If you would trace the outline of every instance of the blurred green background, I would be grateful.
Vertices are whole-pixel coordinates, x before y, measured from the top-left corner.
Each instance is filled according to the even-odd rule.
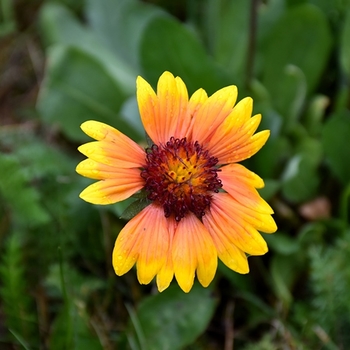
[[[350,88],[350,0],[147,0],[64,0],[56,1],[30,0],[0,0],[0,349],[158,350],[191,349],[257,350],[290,349],[350,349]],[[87,204],[77,197],[80,192],[90,181],[75,174],[75,165],[84,158],[75,149],[87,139],[78,127],[82,122],[91,119],[102,121],[118,128],[138,142],[145,142],[135,98],[135,78],[140,74],[153,85],[165,69],[183,78],[191,93],[202,86],[209,94],[229,84],[238,85],[240,99],[246,96],[254,97],[254,112],[264,114],[261,129],[271,129],[271,136],[265,148],[244,164],[265,179],[266,187],[260,192],[274,209],[279,231],[273,235],[264,235],[271,250],[264,257],[250,257],[251,274],[240,276],[220,264],[215,280],[207,290],[196,284],[190,294],[184,294],[175,283],[160,295],[154,285],[142,286],[137,283],[135,270],[122,277],[115,276],[111,264],[111,252],[116,236],[125,223],[120,217],[128,202],[105,207]]]

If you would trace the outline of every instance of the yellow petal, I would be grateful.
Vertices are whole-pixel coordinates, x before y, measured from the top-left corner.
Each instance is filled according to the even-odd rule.
[[[172,253],[172,243],[175,232],[176,227],[177,225],[174,219],[174,218],[171,217],[167,219],[167,220],[169,236],[169,254],[167,255],[167,259],[165,263],[162,267],[157,275],[157,280],[156,278],[157,285],[159,292],[161,292],[168,288],[174,276],[174,271],[171,251]]]
[[[223,194],[223,196],[217,196],[216,200],[222,207],[226,206],[231,208],[231,213],[234,212],[237,221],[241,220],[248,224],[252,225],[256,229],[265,233],[272,233],[276,231],[277,227],[275,222],[270,214],[267,214],[256,211],[254,209],[246,207],[236,201],[233,197],[229,195]]]
[[[249,138],[246,142],[238,146],[232,150],[230,149],[226,152],[220,155],[219,160],[219,164],[224,164],[238,162],[249,158],[255,154],[261,149],[268,139],[270,134],[270,130],[265,130],[255,134]]]
[[[128,137],[116,129],[106,124],[100,122],[94,121],[86,121],[81,125],[81,129],[89,136],[99,141],[105,141],[114,145],[109,147],[113,150],[111,151],[118,154],[125,153],[126,155],[125,159],[129,159],[138,166],[144,162],[145,154],[144,150],[136,143]]]
[[[220,163],[222,156],[228,154],[242,145],[245,144],[254,133],[260,124],[261,119],[261,115],[259,114],[251,118],[251,115],[253,106],[253,102],[251,98],[245,98],[237,104],[223,122],[217,129],[211,138],[208,145],[208,149],[210,149],[212,155],[218,158]]]
[[[116,240],[112,256],[112,263],[116,274],[120,276],[126,273],[133,267],[137,260],[139,252],[139,245],[142,238],[142,228],[140,231],[140,224],[145,218],[145,214],[142,210],[141,212],[128,222],[120,232]]]
[[[161,122],[159,114],[158,99],[156,94],[148,82],[139,76],[136,82],[137,100],[141,119],[146,132],[154,143],[158,143],[160,138],[159,131],[159,123]]]
[[[137,94],[139,107],[142,121],[148,134],[155,144],[166,143],[171,137],[180,138],[186,137],[189,130],[191,120],[188,115],[188,94],[186,86],[179,76],[175,78],[170,72],[164,72],[160,77],[158,81],[156,94],[148,83],[139,76],[137,80]]]
[[[76,172],[81,175],[93,179],[101,180],[106,179],[114,179],[119,178],[122,176],[131,176],[131,179],[135,180],[139,180],[140,176],[140,170],[136,168],[127,169],[125,168],[120,168],[107,165],[100,163],[88,158],[79,163],[76,168]]]
[[[224,191],[226,191],[234,198],[245,207],[250,208],[258,212],[266,214],[272,214],[273,212],[272,208],[268,204],[267,202],[262,199],[257,191],[255,190],[253,181],[249,181],[251,176],[243,177],[240,176],[242,166],[238,164],[230,164],[221,168],[220,169],[219,177],[222,182]],[[246,173],[252,173],[246,169]]]
[[[142,240],[139,246],[139,256],[137,262],[137,273],[138,279],[141,284],[148,284],[160,270],[161,268],[166,262],[169,251],[169,235],[166,219],[162,208],[154,205],[149,205],[145,210],[147,213],[147,217],[139,228],[142,229]]]
[[[210,212],[205,215],[204,223],[210,233],[217,250],[219,258],[226,266],[235,271],[242,274],[245,274],[249,272],[249,268],[246,254],[234,244],[225,230],[221,230],[216,227],[217,226]]]
[[[118,236],[115,245],[113,252],[113,264],[116,274],[120,276],[129,271],[133,265],[137,262],[137,272],[140,283],[149,283],[164,263],[168,252],[168,235],[166,219],[162,210],[158,207],[151,204],[144,209],[126,224]]]
[[[81,192],[80,197],[84,200],[90,203],[104,205],[115,203],[126,199],[141,189],[144,185],[144,180],[140,176],[140,171],[137,169],[120,169],[118,173],[115,173],[115,176],[111,179],[102,180],[98,182],[93,183]]]
[[[229,194],[223,193],[213,194],[213,196],[209,212],[203,218],[204,225],[212,230],[210,234],[220,236],[225,235],[229,241],[243,251],[252,255],[260,255],[265,254],[268,250],[266,243],[260,234],[252,224],[248,221],[246,216],[242,217],[241,212],[237,210],[237,203]]]
[[[207,99],[197,112],[194,117],[194,126],[192,132],[192,139],[201,143],[201,144],[205,144],[210,136],[215,132],[217,128],[230,113],[236,100],[237,96],[237,90],[236,86],[229,86],[219,90]]]
[[[107,141],[94,141],[81,145],[78,149],[81,153],[88,157],[97,162],[115,167],[124,168],[141,167],[145,162],[145,153],[143,150],[141,154],[135,149],[127,147],[127,146],[123,149],[121,145],[117,145],[114,143]]]
[[[177,227],[174,238],[172,252],[175,276],[179,284],[183,291],[189,292],[193,285],[195,274],[195,270],[197,270],[198,279],[203,286],[207,286],[212,280],[214,278],[217,266],[217,255],[215,247],[208,232],[200,221],[192,214],[189,214],[180,221]]]
[[[172,74],[168,72],[164,72],[159,79],[157,86],[157,91],[159,111],[159,119],[153,122],[158,123],[158,140],[154,141],[157,143],[166,143],[174,134],[177,123],[180,118],[183,117],[180,113],[181,97],[178,90],[178,84]]]
[[[176,77],[175,79],[177,87],[179,97],[179,101],[178,116],[174,118],[175,124],[174,122],[174,127],[170,136],[181,139],[189,136],[191,120],[192,120],[191,115],[189,111],[190,105],[189,106],[188,94],[186,86],[180,77]]]

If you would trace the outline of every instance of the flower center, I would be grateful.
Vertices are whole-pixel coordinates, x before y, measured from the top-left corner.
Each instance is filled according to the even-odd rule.
[[[214,157],[210,157],[208,151],[204,149],[198,142],[187,142],[186,138],[176,140],[173,136],[165,145],[154,145],[146,150],[147,154],[146,159],[146,165],[141,173],[141,177],[146,181],[145,188],[148,193],[148,199],[157,202],[163,207],[166,218],[174,214],[175,220],[179,221],[190,211],[200,218],[205,214],[205,210],[210,204],[213,192],[218,192],[222,185],[221,180],[217,177],[217,172],[220,171],[216,166],[218,159]]]

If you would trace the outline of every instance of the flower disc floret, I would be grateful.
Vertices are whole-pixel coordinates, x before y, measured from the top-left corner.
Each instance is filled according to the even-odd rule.
[[[222,186],[221,181],[218,176],[218,171],[221,170],[216,167],[218,159],[210,156],[208,151],[204,149],[198,142],[188,142],[186,138],[179,139],[172,137],[166,144],[154,145],[146,150],[146,164],[140,176],[145,180],[145,189],[148,193],[148,198],[163,207],[165,217],[169,217],[173,214],[176,221],[180,221],[188,212],[192,212],[199,218],[205,215],[205,211],[210,205],[211,198],[213,193],[217,193]]]

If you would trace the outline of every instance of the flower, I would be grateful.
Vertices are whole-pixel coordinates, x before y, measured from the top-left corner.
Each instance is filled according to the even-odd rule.
[[[78,164],[76,171],[80,174],[99,181],[87,187],[79,196],[86,201],[95,204],[109,204],[125,200],[137,192],[144,193],[150,203],[128,222],[118,235],[113,252],[113,265],[117,275],[124,275],[136,262],[138,280],[142,284],[149,284],[155,276],[159,291],[166,290],[174,276],[183,291],[190,292],[196,275],[199,281],[204,287],[209,285],[216,273],[218,258],[232,270],[244,274],[249,272],[247,255],[262,255],[268,251],[266,243],[258,231],[273,233],[277,228],[272,216],[273,210],[260,196],[256,189],[264,186],[262,178],[237,163],[254,155],[265,143],[270,135],[268,130],[255,133],[261,119],[260,114],[251,117],[253,103],[250,97],[245,98],[235,105],[237,94],[237,87],[229,86],[221,89],[209,97],[203,89],[199,89],[189,98],[184,82],[166,71],[159,79],[156,93],[143,78],[137,77],[137,99],[142,122],[153,145],[145,149],[111,126],[95,121],[88,121],[82,124],[81,129],[96,141],[79,146],[79,151],[89,158]]]

